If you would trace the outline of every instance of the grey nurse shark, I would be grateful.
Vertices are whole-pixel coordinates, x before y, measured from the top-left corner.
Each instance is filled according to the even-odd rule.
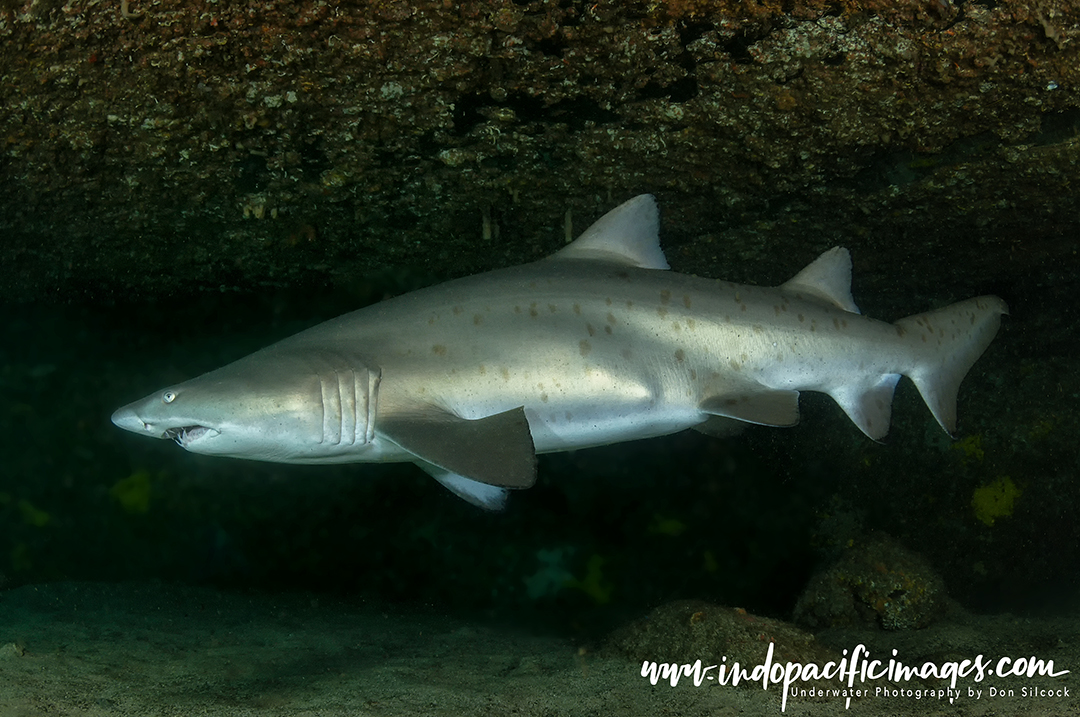
[[[888,432],[894,388],[902,374],[911,378],[942,429],[954,432],[959,383],[994,337],[1007,305],[995,296],[982,296],[889,323],[860,316],[850,294],[851,262],[847,249],[831,248],[786,283],[774,288],[753,287],[671,272],[658,243],[658,211],[652,195],[639,195],[604,215],[573,242],[544,260],[458,279],[393,298],[315,326],[202,376],[159,390],[114,412],[115,425],[141,435],[174,440],[190,452],[287,463],[413,462],[461,498],[490,510],[503,507],[508,489],[529,488],[536,479],[536,453],[565,451],[669,434],[689,428],[720,433],[733,422],[789,427],[797,422],[800,390],[828,393],[867,436],[878,440]]]

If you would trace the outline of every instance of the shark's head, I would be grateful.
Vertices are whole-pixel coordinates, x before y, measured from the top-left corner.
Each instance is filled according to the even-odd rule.
[[[340,356],[331,354],[321,357],[303,356],[281,351],[264,350],[202,376],[165,388],[114,411],[111,422],[121,428],[150,437],[174,440],[185,449],[195,453],[280,462],[318,462],[359,449],[372,440],[378,377],[361,365],[347,365]]]

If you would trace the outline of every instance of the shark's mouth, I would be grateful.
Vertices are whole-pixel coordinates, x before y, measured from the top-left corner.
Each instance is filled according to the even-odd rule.
[[[180,446],[185,447],[209,434],[216,435],[220,432],[205,426],[197,425],[191,425],[166,429],[161,437],[173,440]]]

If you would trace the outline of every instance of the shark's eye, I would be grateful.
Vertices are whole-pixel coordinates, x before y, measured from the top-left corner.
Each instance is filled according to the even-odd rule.
[[[176,397],[176,393],[170,390],[164,392],[162,396],[162,401],[167,404],[173,402]]]

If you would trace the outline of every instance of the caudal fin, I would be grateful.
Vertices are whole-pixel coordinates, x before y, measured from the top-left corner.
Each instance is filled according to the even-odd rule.
[[[899,320],[894,324],[911,340],[915,350],[915,367],[904,373],[915,383],[925,402],[942,428],[951,435],[955,432],[957,395],[962,379],[991,342],[999,327],[1001,314],[1008,314],[1007,304],[996,296],[982,296],[957,303],[937,310],[915,315]]]

